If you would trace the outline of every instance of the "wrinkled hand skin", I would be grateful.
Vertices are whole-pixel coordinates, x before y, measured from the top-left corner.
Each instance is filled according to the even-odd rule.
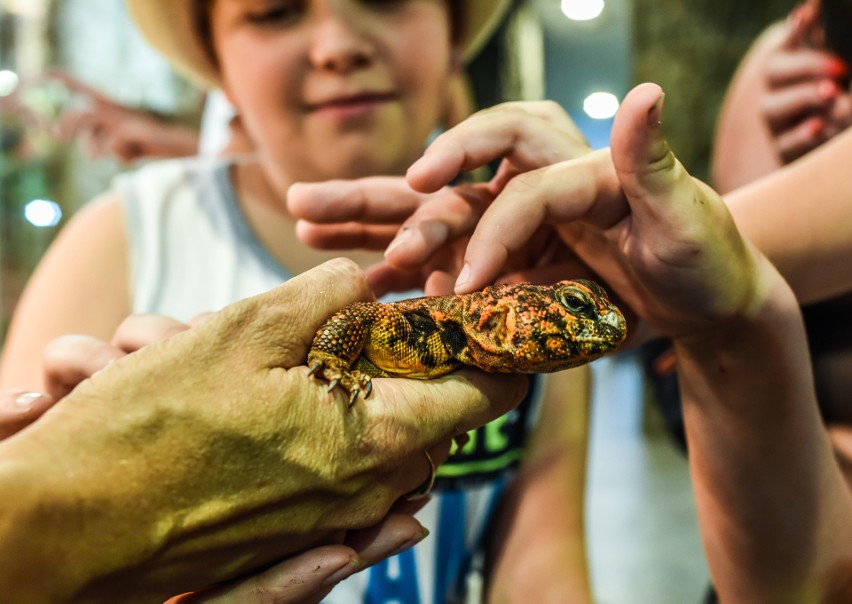
[[[347,306],[330,318],[317,333],[308,356],[311,373],[320,375],[330,382],[329,391],[340,385],[350,396],[353,403],[360,392],[369,397],[372,377],[401,377],[431,380],[466,364],[490,372],[515,373],[549,373],[585,364],[615,349],[626,337],[626,323],[623,315],[609,300],[605,291],[598,284],[585,280],[572,280],[549,286],[532,285],[528,283],[492,286],[471,294],[425,297],[391,303],[358,303]]]

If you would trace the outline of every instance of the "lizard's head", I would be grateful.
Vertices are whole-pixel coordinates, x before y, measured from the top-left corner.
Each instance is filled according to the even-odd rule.
[[[605,291],[596,283],[580,279],[560,282],[552,286],[540,286],[520,284],[487,288],[478,299],[472,301],[469,311],[477,327],[468,336],[472,354],[485,358],[500,371],[538,373],[557,371],[587,363],[618,347],[626,335],[626,322],[624,316],[609,300]]]

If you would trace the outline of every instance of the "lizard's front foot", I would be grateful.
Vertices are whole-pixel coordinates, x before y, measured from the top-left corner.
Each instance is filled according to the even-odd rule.
[[[370,395],[372,388],[371,377],[360,371],[351,369],[345,361],[326,352],[318,351],[311,351],[308,356],[309,375],[319,375],[329,382],[328,392],[331,392],[336,387],[340,387],[349,394],[349,405],[354,404],[359,394],[363,391],[365,400]]]

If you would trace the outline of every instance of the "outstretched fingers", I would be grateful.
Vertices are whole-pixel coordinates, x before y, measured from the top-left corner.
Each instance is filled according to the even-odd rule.
[[[325,249],[358,248],[376,249],[387,246],[385,268],[373,274],[382,285],[395,281],[417,282],[418,276],[403,273],[431,262],[436,251],[469,235],[492,198],[516,174],[590,153],[585,139],[564,110],[556,103],[543,101],[505,104],[478,113],[436,139],[423,157],[408,170],[407,179],[376,177],[357,180],[293,185],[288,192],[288,209],[299,221],[296,232],[304,244]],[[498,176],[488,184],[447,187],[461,172],[481,167],[500,157],[504,159]],[[442,259],[431,270],[453,271]],[[402,225],[397,233],[394,225]]]
[[[406,218],[420,205],[424,196],[411,190],[405,180],[399,177],[376,176],[352,180],[332,180],[314,183],[295,183],[288,189],[287,202],[289,211],[297,218],[317,223],[336,223],[351,221],[379,224],[398,224]]]
[[[422,157],[409,168],[406,179],[414,189],[425,192],[433,192],[450,183],[459,173],[481,167],[502,158],[512,166],[512,173],[538,168],[552,163],[582,156],[590,151],[584,136],[559,105],[550,101],[506,103],[477,113],[440,136],[431,144]]]
[[[608,148],[588,154],[581,158],[552,165],[517,175],[509,182],[483,215],[471,238],[465,253],[465,264],[454,287],[457,293],[466,293],[476,290],[493,281],[500,274],[512,255],[531,242],[542,225],[583,221],[601,228],[608,228],[622,219],[626,213],[626,207],[612,166]]]
[[[336,180],[314,183],[296,183],[289,188],[287,198],[288,210],[297,220],[297,235],[304,244],[321,249],[384,249],[396,234],[398,228],[428,197],[412,190],[402,177],[369,177],[355,180]]]
[[[444,246],[470,234],[492,199],[485,184],[472,184],[443,189],[436,193],[405,221],[396,236],[386,249],[385,256],[389,264],[397,268],[410,269],[420,267],[432,258],[435,253]]]

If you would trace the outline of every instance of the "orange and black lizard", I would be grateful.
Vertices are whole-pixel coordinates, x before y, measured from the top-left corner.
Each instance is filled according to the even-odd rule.
[[[339,386],[350,394],[350,403],[354,402],[361,391],[366,398],[371,392],[371,377],[401,377],[428,379],[443,375],[463,365],[473,366],[489,372],[520,373],[548,373],[587,363],[616,348],[626,337],[626,323],[623,315],[609,300],[604,290],[593,281],[573,280],[546,286],[522,284],[492,286],[471,294],[424,297],[390,303],[356,303],[339,310],[318,331],[308,355],[310,373],[320,375],[330,382],[329,391]]]

